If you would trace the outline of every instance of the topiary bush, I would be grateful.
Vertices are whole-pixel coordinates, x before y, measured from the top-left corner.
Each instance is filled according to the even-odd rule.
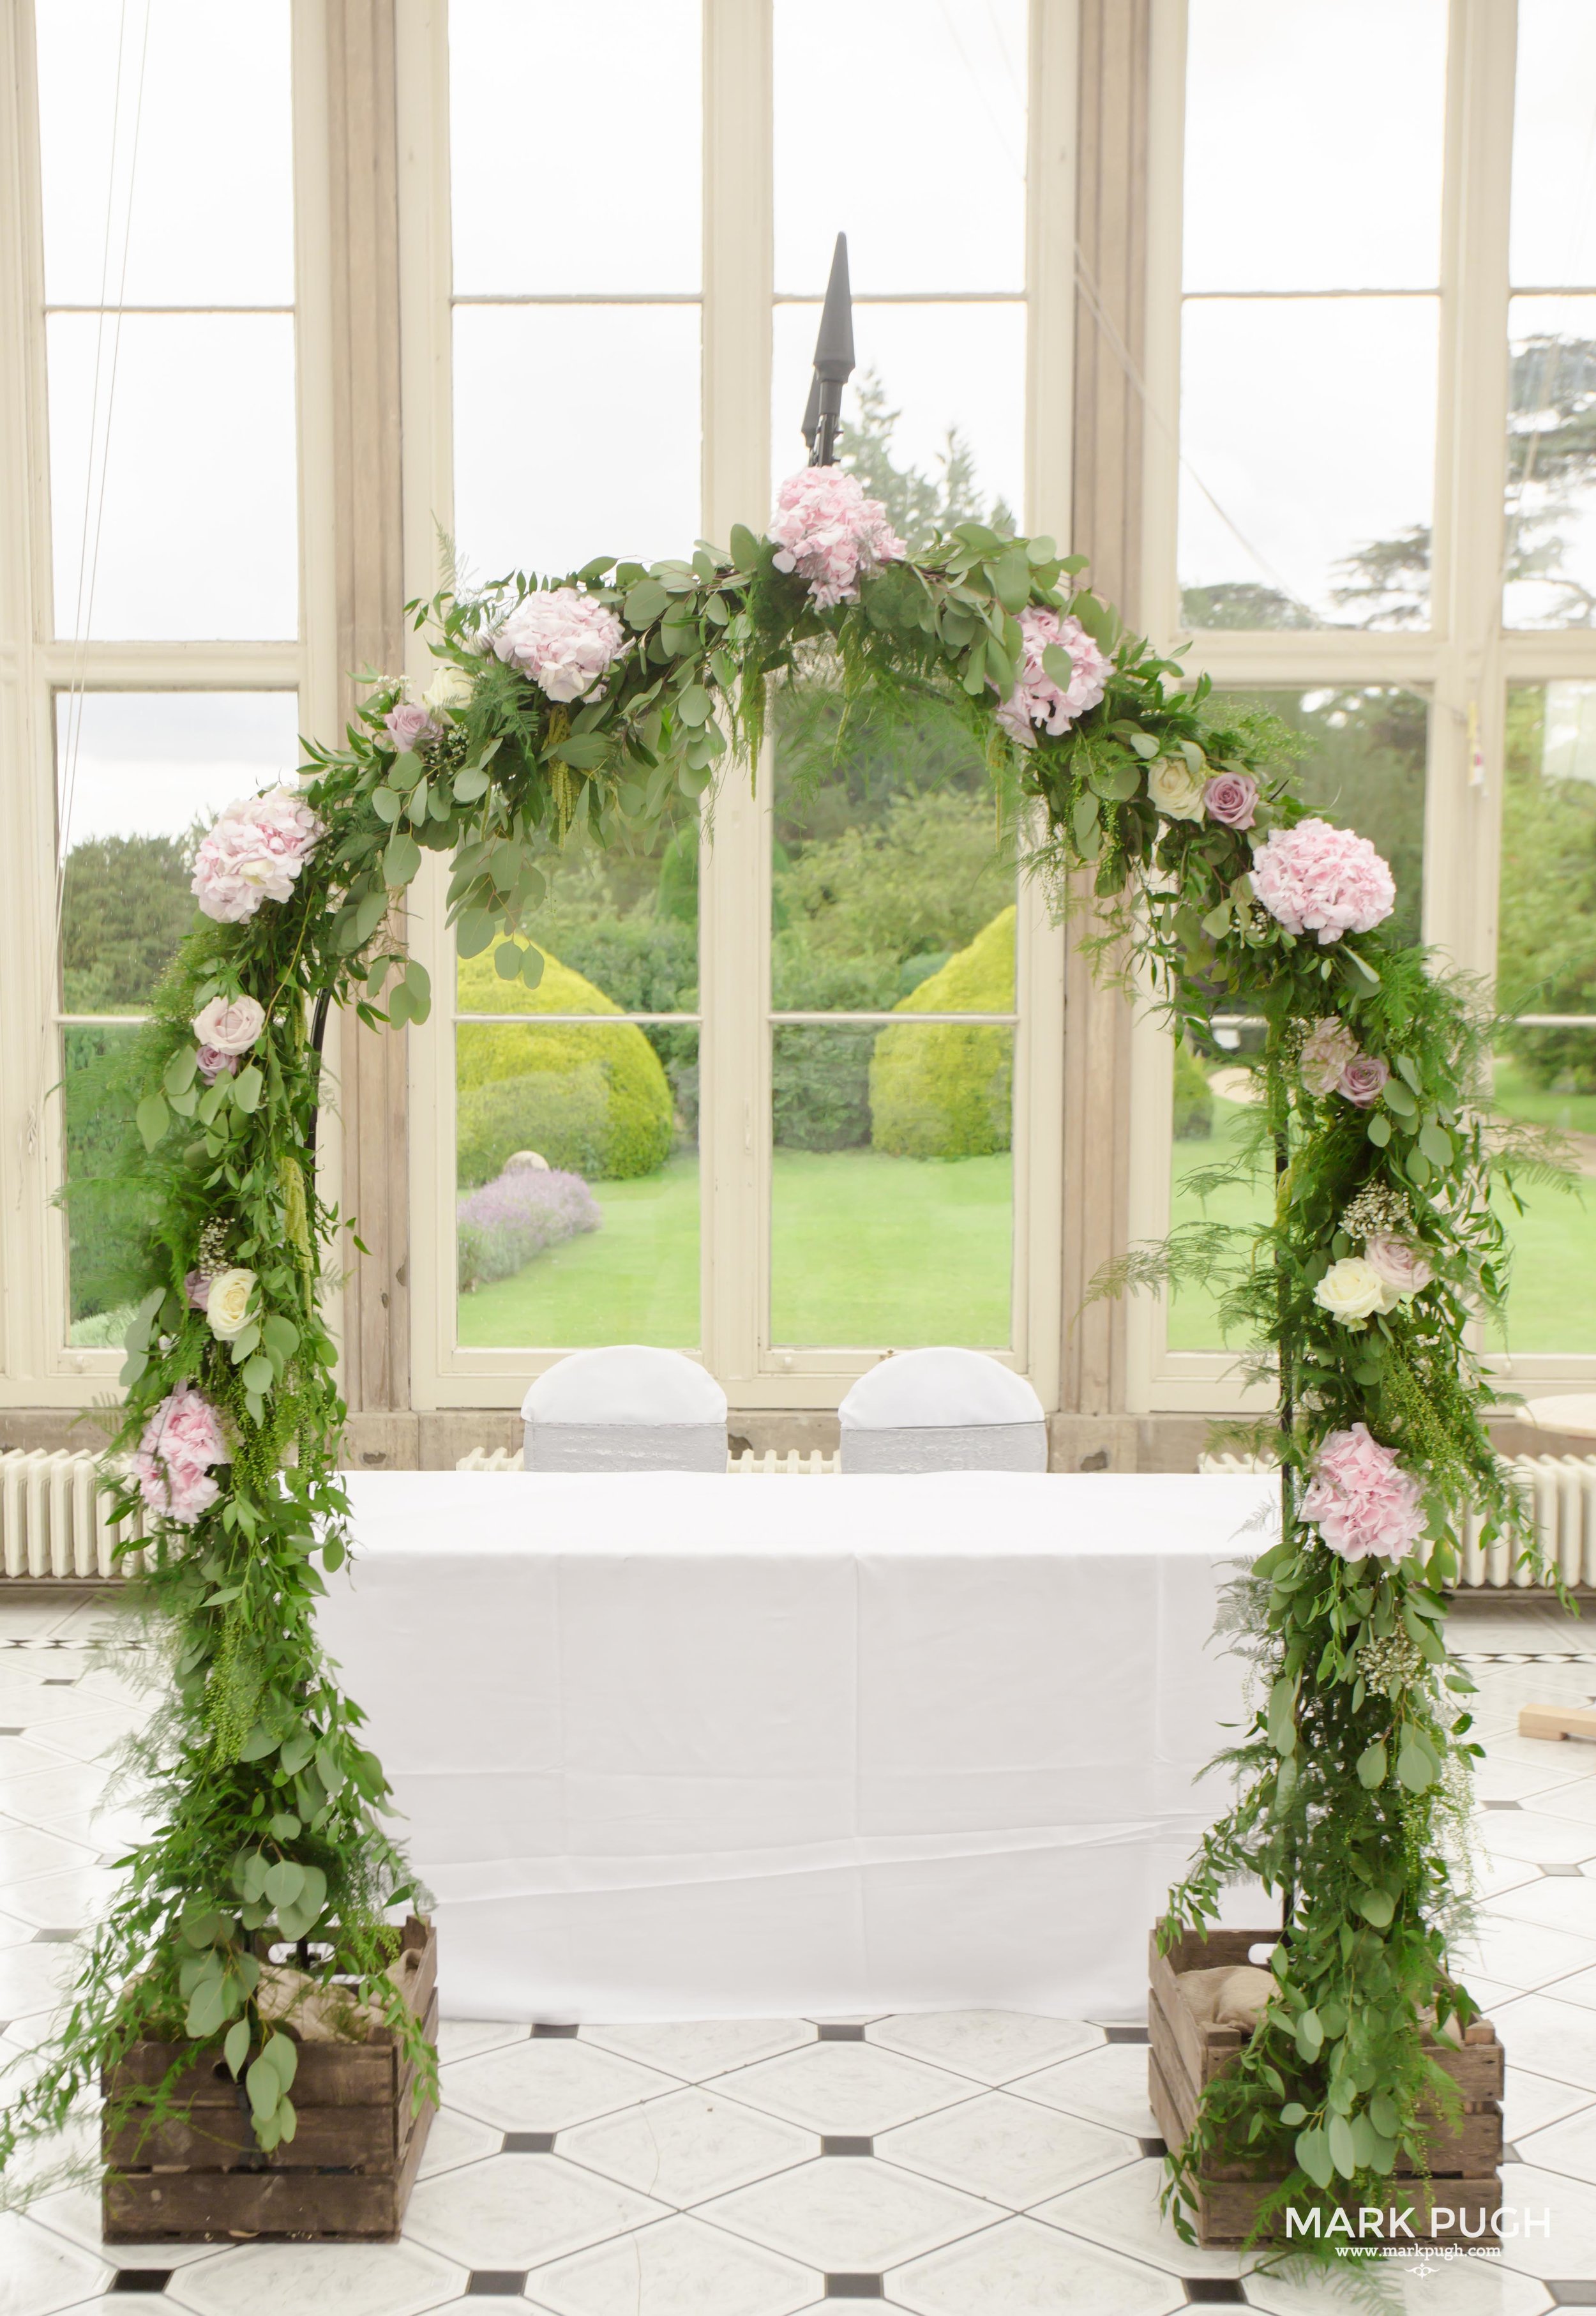
[[[461,1023],[457,1034],[457,1178],[463,1189],[490,1181],[518,1149],[536,1149],[554,1168],[594,1180],[634,1178],[657,1171],[669,1154],[675,1136],[671,1089],[659,1057],[639,1028],[629,1023],[602,1028],[560,1022],[530,1032],[518,1024]],[[491,954],[459,962],[458,1002],[461,1011],[536,1015],[577,1012],[614,1016],[622,1010],[595,985],[545,952],[543,975],[536,988],[499,977]]]
[[[924,1158],[960,1158],[1006,1151],[1012,1141],[1013,1031],[995,1025],[936,1024],[921,1028],[887,1028],[878,1033],[869,1074],[873,1146],[889,1154]],[[1004,1012],[1014,1010],[1015,906],[1004,909],[941,969],[928,976],[892,1010],[900,1013],[955,1011]]]

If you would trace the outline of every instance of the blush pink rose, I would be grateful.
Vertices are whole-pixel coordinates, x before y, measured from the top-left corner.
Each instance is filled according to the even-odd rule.
[[[1317,1020],[1304,1043],[1299,1067],[1304,1085],[1312,1093],[1322,1098],[1334,1091],[1347,1065],[1358,1057],[1359,1049],[1352,1031],[1337,1018],[1331,1015]]]
[[[1390,1076],[1389,1065],[1380,1057],[1358,1053],[1345,1064],[1336,1082],[1335,1091],[1357,1107],[1367,1109],[1375,1103]]]
[[[1407,1553],[1424,1533],[1420,1483],[1402,1467],[1395,1452],[1374,1440],[1364,1423],[1328,1434],[1316,1456],[1310,1481],[1300,1503],[1303,1520],[1317,1525],[1324,1543],[1343,1558],[1354,1561],[1372,1554],[1396,1560]]]
[[[1210,779],[1204,788],[1204,801],[1209,817],[1220,824],[1238,830],[1250,829],[1254,824],[1259,793],[1257,784],[1249,775],[1222,771]]]
[[[905,543],[892,532],[883,503],[866,496],[856,477],[838,467],[808,468],[782,483],[769,535],[777,546],[774,567],[785,573],[795,572],[807,582],[816,608],[824,609],[857,598],[860,580],[885,564],[903,558]]]
[[[625,630],[616,616],[600,601],[570,586],[528,594],[492,633],[492,647],[500,658],[528,676],[551,701],[570,702],[591,698],[601,687],[607,670],[625,645]]]
[[[1406,1298],[1420,1292],[1432,1281],[1433,1269],[1422,1252],[1408,1241],[1391,1234],[1377,1234],[1366,1242],[1363,1258],[1386,1285],[1400,1297]]]
[[[217,995],[193,1017],[191,1026],[201,1047],[228,1057],[239,1056],[255,1044],[265,1024],[265,1011],[258,1001],[245,994],[232,1000]]]
[[[199,1048],[196,1058],[197,1072],[208,1083],[213,1083],[219,1075],[235,1075],[238,1066],[238,1056],[207,1043]]]
[[[1320,946],[1332,944],[1348,931],[1368,931],[1391,915],[1396,901],[1391,869],[1371,843],[1353,833],[1310,816],[1291,828],[1275,830],[1255,852],[1252,882],[1257,900],[1290,933],[1316,933]]]
[[[425,707],[410,703],[402,703],[387,713],[384,719],[385,729],[395,748],[401,752],[412,752],[428,741],[439,735],[439,728]]]
[[[1055,736],[1068,728],[1079,716],[1103,700],[1112,664],[1077,619],[1041,606],[1031,606],[1019,614],[1024,655],[1016,686],[996,711],[996,720],[1024,747],[1034,746],[1034,726]],[[1048,671],[1043,657],[1050,646],[1061,650],[1072,667],[1070,680],[1064,686]]]

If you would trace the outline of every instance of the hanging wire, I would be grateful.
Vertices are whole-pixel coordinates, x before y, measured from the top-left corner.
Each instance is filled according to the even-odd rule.
[[[54,931],[58,958],[64,906],[65,871],[84,706],[86,645],[92,623],[102,531],[137,162],[152,0],[145,0],[135,87],[114,304],[107,298],[111,281],[129,23],[129,0],[121,0],[95,350],[69,677],[66,692],[66,716],[59,782]],[[101,397],[102,370],[106,371],[102,432]],[[108,312],[111,319],[109,364],[105,355]]]

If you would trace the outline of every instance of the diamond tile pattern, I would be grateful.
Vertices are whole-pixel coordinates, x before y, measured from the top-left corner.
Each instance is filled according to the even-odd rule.
[[[191,2316],[414,2316],[498,2300],[548,2316],[817,2316],[848,2298],[928,2316],[1155,2316],[1226,2294],[1276,2316],[1309,2316],[1326,2303],[1319,2285],[1243,2271],[1237,2258],[1183,2246],[1157,2210],[1162,2176],[1138,2029],[973,2009],[846,2021],[740,2020],[534,2031],[526,2024],[447,2021],[439,2035],[443,2099],[400,2245],[102,2246],[93,2193],[73,2185],[0,2222],[0,2316],[183,2310]],[[1506,2245],[1502,2263],[1459,2265],[1408,2286],[1409,2303],[1459,2316],[1538,2316],[1552,2304],[1596,2305],[1596,1749],[1533,1744],[1516,1736],[1517,1706],[1534,1696],[1596,1697],[1591,1636],[1539,1610],[1467,1617],[1488,1758],[1481,1781],[1483,1850],[1476,1991],[1487,1998],[1508,2050],[1509,2200],[1551,2214],[1552,2234]],[[134,1813],[99,1809],[107,1765],[95,1758],[146,1709],[136,1686],[91,1653],[93,1611],[1,1601],[0,1833],[0,2062],[17,2061],[7,2091],[24,2082],[75,1952],[34,1936],[91,1920]],[[86,2121],[52,2155],[92,2150]]]

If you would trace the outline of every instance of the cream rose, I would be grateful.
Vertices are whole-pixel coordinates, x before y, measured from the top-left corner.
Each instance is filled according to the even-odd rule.
[[[249,1049],[258,1038],[265,1023],[264,1009],[253,998],[244,995],[231,1001],[218,995],[192,1018],[191,1027],[199,1044],[223,1055],[236,1056]]]
[[[1148,796],[1161,813],[1173,819],[1200,821],[1205,817],[1205,778],[1201,772],[1194,771],[1183,757],[1166,757],[1157,760],[1150,767],[1148,783]]]
[[[1342,1324],[1361,1329],[1371,1314],[1393,1308],[1397,1296],[1377,1269],[1362,1257],[1346,1257],[1333,1263],[1315,1289],[1315,1301]]]
[[[473,695],[474,687],[470,678],[453,663],[444,663],[439,668],[431,683],[422,694],[422,704],[432,713],[448,712],[468,704]]]
[[[240,1335],[248,1321],[250,1302],[256,1284],[256,1274],[247,1268],[235,1267],[220,1270],[211,1278],[207,1291],[205,1311],[212,1332],[218,1340],[229,1341]]]

